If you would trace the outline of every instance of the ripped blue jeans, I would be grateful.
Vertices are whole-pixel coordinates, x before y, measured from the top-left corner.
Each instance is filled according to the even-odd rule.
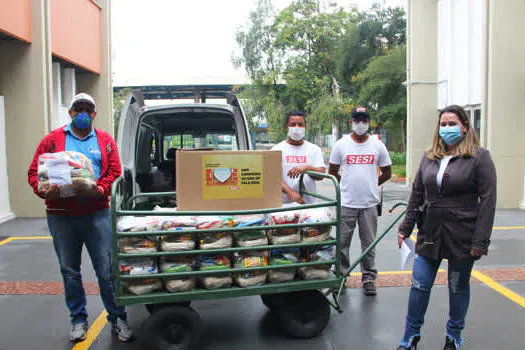
[[[442,260],[432,260],[418,255],[415,260],[413,269],[412,280],[412,286],[410,292],[404,337],[401,341],[401,345],[408,347],[414,337],[420,335],[420,329],[424,322],[424,318],[429,302],[431,289],[434,283],[441,261]],[[449,309],[449,319],[446,326],[446,335],[455,342],[458,349],[464,341],[461,337],[461,332],[465,326],[465,318],[468,310],[470,299],[470,278],[474,262],[471,258],[466,260],[448,260],[448,267]]]
[[[90,256],[98,280],[102,301],[108,313],[108,320],[114,324],[118,317],[125,320],[126,316],[124,307],[116,305],[114,275],[112,269],[112,223],[109,209],[104,209],[86,215],[74,216],[47,214],[48,225],[53,241],[63,279],[66,304],[70,312],[71,323],[87,323],[86,297],[82,282],[81,267],[82,250],[85,245]]]

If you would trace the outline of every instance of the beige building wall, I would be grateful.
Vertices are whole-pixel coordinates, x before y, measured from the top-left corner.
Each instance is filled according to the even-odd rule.
[[[521,34],[525,32],[525,22],[523,16],[525,12],[525,1],[511,1],[489,0],[488,14],[487,18],[488,24],[487,84],[486,115],[486,135],[487,147],[491,153],[496,165],[498,177],[498,208],[517,208],[524,200],[525,154],[525,44]]]
[[[101,67],[100,75],[96,75],[88,73],[76,73],[77,92],[85,92],[91,95],[95,100],[97,104],[97,115],[95,123],[96,127],[106,130],[113,135],[114,131],[113,124],[113,98],[111,68],[111,38],[110,13],[111,9],[108,1],[103,2],[98,2],[103,9],[101,21],[101,58],[103,63]]]
[[[49,67],[51,58],[46,44],[48,37],[46,29],[46,18],[47,14],[45,1],[31,0],[33,42],[29,44],[16,40],[0,41],[0,93],[5,99],[6,136],[7,158],[11,210],[18,216],[31,217],[44,215],[44,203],[34,195],[27,182],[27,171],[31,160],[38,144],[49,130],[49,115],[50,107],[47,92],[51,91],[49,70],[45,67]]]
[[[45,217],[44,201],[35,196],[27,181],[27,171],[38,144],[56,123],[51,123],[58,118],[56,108],[54,108],[53,77],[50,25],[50,0],[31,0],[32,43],[26,43],[16,39],[8,39],[0,40],[0,96],[4,96],[7,161],[7,171],[9,187],[10,209],[19,217]],[[102,49],[101,63],[102,70],[100,75],[88,72],[80,68],[76,68],[76,93],[84,91],[93,95],[97,102],[98,110],[96,126],[113,133],[111,72],[110,61],[110,25],[109,0],[100,0],[96,2],[101,6],[103,23],[101,27]]]
[[[525,33],[525,1],[486,0],[474,3],[464,0],[408,0],[408,130],[407,181],[411,183],[422,153],[430,143],[436,125],[437,109],[443,102],[437,103],[437,68],[439,63],[450,73],[443,82],[448,84],[448,89],[440,94],[445,104],[471,105],[481,103],[481,142],[491,153],[497,169],[498,179],[498,208],[525,208],[525,42],[519,38],[519,33]],[[450,40],[448,49],[438,53],[436,42],[439,35]],[[452,23],[450,28],[437,26],[438,8],[440,4],[445,9],[443,23]],[[473,60],[460,60],[463,55]],[[468,37],[467,28],[474,39]],[[482,91],[476,90],[481,83]],[[483,39],[479,36],[481,27]],[[478,102],[479,92],[482,100]]]
[[[408,0],[408,27],[407,82],[408,110],[407,124],[408,128],[407,139],[407,182],[412,182],[419,165],[420,160],[425,150],[430,144],[437,122],[437,10],[437,0]]]

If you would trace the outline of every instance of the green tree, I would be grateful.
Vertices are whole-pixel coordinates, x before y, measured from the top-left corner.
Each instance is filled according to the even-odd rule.
[[[391,49],[406,44],[406,14],[402,8],[383,8],[376,4],[369,10],[358,14],[358,23],[350,23],[343,38],[339,41],[338,45],[337,66],[339,75],[346,90],[352,93],[356,92],[355,80],[358,73],[362,71],[368,64],[373,57],[384,55]]]
[[[123,106],[127,97],[132,90],[129,88],[123,88],[113,92],[113,115],[114,129],[114,133],[115,137],[118,136],[118,132],[119,124]]]
[[[359,97],[358,102],[374,111],[372,114],[373,119],[377,124],[377,129],[386,126],[400,126],[403,141],[405,137],[406,103],[406,88],[403,84],[406,80],[406,46],[402,45],[389,51],[386,55],[373,58],[364,70],[358,74],[356,82],[359,90]],[[404,140],[403,142],[403,152],[405,148]]]

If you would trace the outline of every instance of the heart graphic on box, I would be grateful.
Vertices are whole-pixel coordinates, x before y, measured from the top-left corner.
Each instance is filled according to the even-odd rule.
[[[223,183],[227,181],[230,177],[232,173],[230,168],[215,168],[213,171],[214,176],[219,182]]]

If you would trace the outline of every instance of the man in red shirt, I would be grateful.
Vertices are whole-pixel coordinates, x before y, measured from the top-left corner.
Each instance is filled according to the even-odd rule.
[[[66,303],[71,316],[70,340],[74,342],[82,341],[86,338],[87,324],[86,295],[82,284],[81,267],[82,247],[86,246],[98,279],[102,301],[108,313],[108,319],[112,325],[112,331],[122,341],[129,341],[132,337],[132,331],[127,323],[125,309],[116,305],[114,276],[112,272],[112,224],[109,206],[109,199],[112,184],[121,175],[121,165],[115,141],[107,132],[93,127],[93,122],[96,115],[96,104],[92,97],[83,92],[74,97],[70,105],[69,114],[71,118],[70,124],[52,131],[40,142],[28,171],[28,180],[35,194],[44,199],[46,204],[47,220],[63,278]],[[81,153],[91,161],[96,182],[91,189],[85,190],[72,197],[60,197],[60,185],[52,185],[43,191],[38,188],[38,166],[39,156],[45,153],[55,153],[64,151],[73,151]]]

